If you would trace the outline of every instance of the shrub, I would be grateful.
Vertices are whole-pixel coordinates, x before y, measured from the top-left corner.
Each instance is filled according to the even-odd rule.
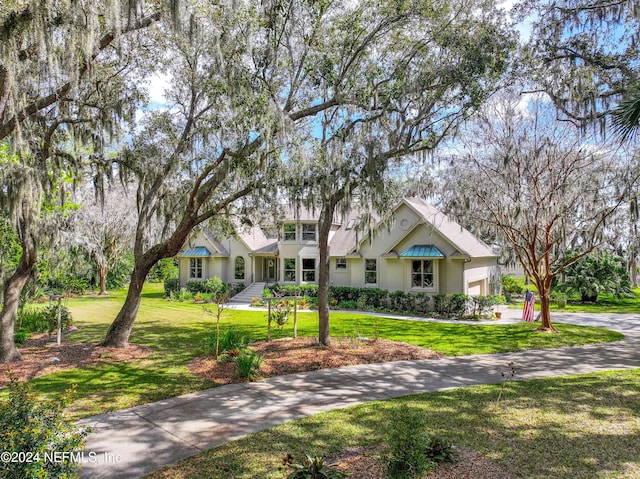
[[[301,464],[288,464],[293,470],[287,477],[287,479],[341,479],[349,476],[348,474],[337,471],[329,466],[325,465],[323,459],[319,457],[313,457],[308,454]]]
[[[420,292],[415,293],[409,293],[413,296],[414,302],[414,307],[418,312],[425,313],[429,311],[430,297],[426,293]]]
[[[246,334],[234,328],[229,328],[224,330],[220,338],[220,351],[224,352],[232,350],[241,350],[247,347],[251,342],[251,338]],[[215,333],[211,336],[215,337]]]
[[[205,291],[202,292],[206,294],[211,294],[214,302],[225,302],[228,296],[228,288],[226,284],[218,277],[215,276],[205,281]]]
[[[236,357],[236,361],[238,368],[238,373],[240,377],[247,379],[250,381],[260,378],[259,369],[264,360],[262,356],[252,349],[245,349]]]
[[[506,295],[519,295],[524,293],[525,289],[524,281],[513,276],[501,275],[502,292]]]
[[[618,298],[625,297],[634,297],[628,272],[624,266],[622,258],[617,257],[609,253],[593,253],[582,258],[565,269],[565,283],[560,286],[560,291],[577,294],[581,296],[581,302],[596,302],[599,294],[606,293],[614,295]]]
[[[21,346],[30,336],[32,334],[28,331],[24,329],[18,329],[14,334],[14,341],[17,346]]]
[[[45,461],[45,454],[71,452],[83,450],[85,438],[89,431],[78,427],[65,416],[64,409],[70,400],[72,391],[68,391],[60,397],[52,401],[43,401],[34,394],[28,383],[12,379],[9,388],[9,397],[0,403],[0,451],[25,455],[25,457],[38,458],[34,461],[21,460],[0,462],[0,476],[7,479],[41,478],[45,479],[76,478],[78,463],[69,457],[59,461]]]
[[[246,289],[246,285],[243,283],[229,283],[227,284],[228,292],[228,296],[231,298],[235,296],[241,292],[245,289]]]
[[[185,288],[181,288],[178,292],[170,292],[169,299],[181,302],[190,301],[193,299],[193,293],[192,293]]]
[[[468,307],[469,297],[463,294],[457,293],[453,294],[438,294],[433,296],[434,308],[435,313],[444,317],[450,318],[448,317],[462,318],[466,313]]]
[[[424,452],[426,457],[431,461],[437,464],[445,462],[456,462],[456,448],[451,443],[444,439],[433,436],[429,436],[427,439],[427,445]]]
[[[429,438],[425,433],[426,423],[422,412],[411,407],[395,408],[392,412],[388,439],[389,451],[388,455],[385,459],[388,477],[394,479],[414,478],[436,465],[429,459],[425,453],[429,444]]]
[[[490,315],[492,311],[493,306],[495,303],[495,297],[491,295],[486,296],[473,296],[469,298],[469,302],[471,313],[474,318],[484,317]]]
[[[55,303],[42,310],[43,318],[46,322],[48,326],[48,332],[56,331],[58,326],[58,307]],[[68,308],[61,305],[60,309],[62,330],[64,330],[69,328],[72,322],[71,314]]]
[[[205,293],[209,291],[207,291],[206,282],[204,281],[188,281],[186,284],[186,290],[192,294],[201,293]]]
[[[41,332],[46,332],[49,326],[48,321],[43,312],[43,308],[36,308],[26,307],[19,310],[17,314],[16,329],[22,329],[30,333]]]
[[[304,296],[317,297],[317,292],[318,288],[316,284],[296,285],[286,285],[274,284],[265,289],[270,290],[270,295],[291,296]]]
[[[348,300],[350,301],[340,301],[338,304],[338,308],[343,309],[349,309],[354,310],[358,308],[358,305],[356,301],[352,301]]]
[[[171,278],[169,279],[165,279],[164,284],[165,297],[170,297],[172,292],[177,294],[180,290],[180,284],[179,279],[175,278]]]

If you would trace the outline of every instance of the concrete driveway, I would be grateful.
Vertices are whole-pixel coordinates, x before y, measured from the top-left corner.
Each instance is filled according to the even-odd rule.
[[[228,385],[85,419],[80,423],[95,428],[86,441],[81,478],[138,478],[163,466],[223,443],[272,426],[320,412],[376,400],[459,387],[499,382],[508,362],[516,363],[518,380],[640,367],[640,317],[633,315],[605,315],[567,313],[553,315],[553,321],[604,327],[624,333],[626,338],[619,342],[597,345],[429,360],[408,361],[356,366],[282,376],[255,383]],[[502,323],[519,321],[521,312],[504,308]]]

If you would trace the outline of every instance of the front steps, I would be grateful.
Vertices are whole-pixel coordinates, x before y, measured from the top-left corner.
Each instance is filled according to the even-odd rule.
[[[264,289],[266,287],[266,283],[262,282],[255,282],[250,285],[244,290],[229,300],[230,303],[239,304],[251,304],[253,298],[257,297],[261,297]]]

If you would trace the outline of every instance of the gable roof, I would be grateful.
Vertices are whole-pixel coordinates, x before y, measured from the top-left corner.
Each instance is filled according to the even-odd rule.
[[[496,257],[496,254],[489,246],[459,224],[451,219],[431,205],[419,198],[406,198],[402,201],[408,206],[417,214],[430,224],[452,244],[457,249],[460,254],[472,257]]]
[[[493,257],[497,256],[490,247],[470,232],[431,205],[419,198],[404,198],[394,209],[390,216],[394,215],[403,204],[413,211],[422,221],[415,226],[424,223],[428,224],[452,245],[455,253],[449,256],[453,258],[486,257]],[[334,225],[339,227],[334,231],[329,244],[330,257],[342,257],[358,255],[359,243],[368,239],[368,235],[357,233],[358,212],[353,209],[342,218],[334,217]],[[259,226],[253,226],[249,228],[239,228],[237,232],[239,238],[252,253],[269,255],[278,253],[278,238],[269,237]],[[416,245],[400,253],[393,251],[393,255],[407,257],[444,257],[444,254],[433,245]],[[314,211],[304,208],[296,208],[288,205],[285,209],[285,221],[318,221],[319,210]],[[211,233],[205,230],[204,235],[216,250],[212,255],[228,256],[229,254],[222,244],[216,240]]]
[[[256,226],[253,226],[247,229],[240,229],[238,232],[238,236],[242,242],[246,245],[249,250],[253,252],[264,249],[266,247],[270,247],[275,244],[277,244],[277,239],[271,239],[266,236],[262,229]]]

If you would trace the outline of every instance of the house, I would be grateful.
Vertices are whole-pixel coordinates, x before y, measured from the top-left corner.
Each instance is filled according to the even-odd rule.
[[[406,198],[401,201],[387,218],[375,225],[368,236],[357,227],[358,218],[348,217],[332,225],[329,239],[331,284],[340,286],[375,287],[388,290],[421,291],[432,294],[443,293],[463,293],[471,295],[490,294],[489,283],[497,265],[497,256],[486,244],[420,198]],[[181,284],[217,276],[226,282],[302,284],[317,282],[319,254],[318,243],[318,220],[312,211],[291,209],[283,222],[278,234],[270,234],[256,226],[239,232],[236,238],[218,239],[205,230],[187,243],[178,255]]]

